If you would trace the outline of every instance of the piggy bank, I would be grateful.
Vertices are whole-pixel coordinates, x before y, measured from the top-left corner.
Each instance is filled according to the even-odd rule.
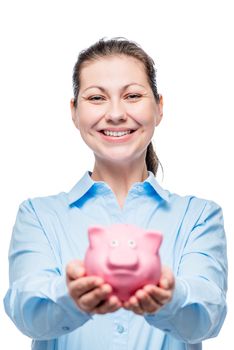
[[[157,284],[159,280],[161,271],[161,266],[159,254],[159,250],[162,240],[162,235],[158,232],[150,230],[145,230],[136,226],[128,224],[114,224],[107,227],[98,226],[88,227],[89,244],[90,244],[86,252],[84,263],[87,275],[93,275],[102,277],[106,283],[109,283],[113,289],[112,294],[117,296],[122,301],[127,301],[132,294],[138,289],[147,284]]]

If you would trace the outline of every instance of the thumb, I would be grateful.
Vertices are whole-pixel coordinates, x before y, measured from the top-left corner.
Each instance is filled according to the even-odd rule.
[[[84,276],[85,274],[85,270],[84,266],[83,261],[79,260],[73,260],[67,264],[66,271],[67,278],[70,280],[74,280]]]
[[[170,268],[163,265],[161,275],[159,282],[159,286],[162,288],[167,290],[172,289],[174,288],[175,280],[174,276]]]

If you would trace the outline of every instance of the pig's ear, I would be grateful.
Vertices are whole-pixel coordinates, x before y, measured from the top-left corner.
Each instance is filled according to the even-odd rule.
[[[157,231],[146,231],[144,235],[144,240],[147,245],[148,249],[152,252],[155,253],[157,253],[161,245],[162,241],[163,238],[161,233]]]
[[[100,226],[93,226],[88,228],[88,233],[90,245],[91,248],[93,248],[99,244],[100,244],[101,241],[104,233],[105,231],[104,227]]]

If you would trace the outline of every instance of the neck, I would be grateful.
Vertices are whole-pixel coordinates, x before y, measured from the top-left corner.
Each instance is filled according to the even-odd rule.
[[[116,195],[117,197],[121,198],[125,198],[128,192],[132,185],[136,182],[143,182],[148,176],[146,164],[144,159],[141,163],[137,162],[133,163],[123,166],[115,163],[111,164],[108,161],[108,164],[102,161],[97,161],[96,159],[93,171],[91,176],[94,181],[103,181],[107,183]]]

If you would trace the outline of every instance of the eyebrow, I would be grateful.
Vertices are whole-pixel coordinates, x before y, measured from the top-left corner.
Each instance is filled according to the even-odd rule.
[[[89,89],[93,88],[97,88],[101,90],[102,92],[106,92],[106,89],[104,87],[96,85],[92,85],[94,86],[90,86],[83,91],[84,92]],[[146,87],[138,83],[131,83],[129,84],[128,84],[122,87],[121,91],[122,89],[122,91],[126,89],[130,86],[133,85],[137,85],[142,87],[144,88]]]

